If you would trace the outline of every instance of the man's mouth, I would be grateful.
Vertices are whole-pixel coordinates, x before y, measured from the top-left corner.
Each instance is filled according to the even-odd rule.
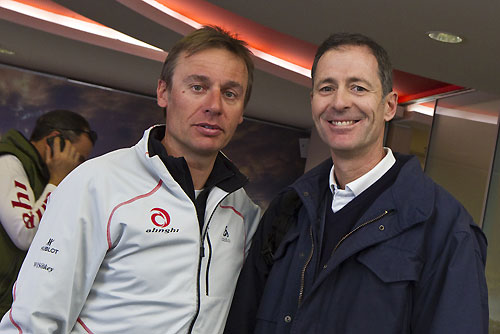
[[[357,121],[352,120],[348,121],[335,121],[331,120],[333,121],[327,121],[331,124],[337,126],[347,126],[355,124]]]
[[[219,126],[215,125],[205,124],[199,124],[197,125],[206,129],[217,130],[222,130]]]
[[[221,127],[216,124],[203,123],[199,123],[195,125],[202,134],[206,136],[215,136],[219,135],[225,131],[221,128]]]

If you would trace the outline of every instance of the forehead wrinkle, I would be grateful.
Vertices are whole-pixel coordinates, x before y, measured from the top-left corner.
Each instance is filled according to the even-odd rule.
[[[346,79],[347,84],[358,83],[363,83],[371,88],[374,88],[372,83],[368,80],[360,77],[354,76]],[[323,79],[320,79],[317,83],[317,85],[328,84],[332,84],[337,85],[338,81],[335,79],[331,77],[327,77]]]
[[[193,81],[205,83],[210,83],[211,81],[209,77],[202,75],[195,74],[187,76],[184,80],[184,82],[191,82]],[[230,80],[229,80],[221,85],[227,88],[239,88],[243,89],[243,85],[240,83],[236,81]]]
[[[209,77],[203,75],[193,74],[188,76],[182,81],[187,82],[191,82],[193,81],[205,83],[209,83],[210,81]]]
[[[328,77],[323,79],[318,83],[329,83],[336,84],[337,82],[338,81],[330,77]]]
[[[328,77],[324,78],[319,78],[317,81],[313,82],[314,86],[314,87],[319,86],[325,84],[330,84],[337,85],[337,81],[331,77]]]
[[[369,86],[369,87],[374,88],[372,83],[368,80],[363,78],[357,77],[351,77],[346,81],[349,83],[356,83],[358,82],[363,83]]]
[[[226,82],[221,85],[225,88],[232,88],[237,89],[242,91],[243,89],[243,85],[236,81],[230,80]]]

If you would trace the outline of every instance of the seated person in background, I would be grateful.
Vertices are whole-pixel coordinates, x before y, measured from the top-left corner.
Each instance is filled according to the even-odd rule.
[[[95,133],[91,131],[88,121],[78,114],[65,110],[54,110],[43,115],[37,120],[29,142],[20,132],[11,129],[0,139],[0,314],[4,314],[10,307],[12,302],[12,289],[25,255],[37,231],[40,220],[45,210],[47,198],[65,176],[89,156],[96,139]]]
[[[29,333],[192,333],[215,334],[222,333],[238,276],[260,217],[260,210],[249,198],[243,188],[248,180],[220,151],[231,139],[237,127],[243,120],[243,111],[250,96],[253,68],[250,52],[242,41],[236,39],[220,28],[204,27],[188,35],[175,44],[168,54],[157,88],[157,101],[159,106],[166,109],[166,125],[149,128],[135,147],[118,150],[88,161],[68,176],[51,196],[50,202],[39,229],[22,267],[15,288],[16,296],[11,309],[0,322],[0,332],[4,334],[21,331]]]

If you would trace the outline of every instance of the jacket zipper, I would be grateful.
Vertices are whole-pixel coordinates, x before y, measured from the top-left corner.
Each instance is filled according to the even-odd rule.
[[[200,249],[198,261],[197,276],[197,285],[196,289],[197,293],[196,306],[196,311],[188,330],[188,333],[192,333],[193,328],[199,314],[200,308],[200,275],[202,258],[205,256],[204,243],[203,244],[204,234],[203,234],[201,235],[200,236]]]
[[[209,250],[209,257],[207,262],[206,277],[206,296],[209,296],[209,273],[212,255],[212,247],[209,235],[207,232],[206,236],[208,244]]]
[[[207,224],[207,228],[205,230],[204,237],[203,239],[207,238],[209,245],[209,252],[210,250],[209,258],[207,262],[206,278],[206,295],[209,296],[209,269],[211,264],[212,254],[212,249],[210,241],[208,234],[208,227],[215,213],[215,212],[219,206],[230,194],[231,193],[227,193],[217,204],[211,214]]]
[[[218,206],[220,205],[222,201],[230,195],[228,192],[217,204],[210,217],[207,222],[207,224],[204,231],[200,237],[200,251],[198,264],[197,277],[197,305],[195,314],[189,328],[188,333],[192,333],[194,326],[200,311],[200,279],[201,265],[202,259],[205,255],[204,242],[205,237],[207,237],[208,227]],[[211,253],[209,260],[207,264],[207,275],[206,279],[208,283],[208,269],[210,265]],[[208,297],[208,284],[206,293]]]
[[[314,242],[312,232],[312,225],[310,228],[310,232],[311,244],[312,244],[310,253],[308,258],[301,272],[301,284],[299,292],[298,304],[299,306],[301,305],[304,291],[305,279],[305,274],[307,267],[311,260],[313,255],[314,249]]]
[[[356,232],[362,228],[381,219],[392,211],[385,210],[382,214],[360,225],[356,228],[347,234],[337,243],[331,254],[332,257],[333,255],[340,245],[342,243],[349,237]],[[312,258],[314,249],[314,243],[312,235],[312,225],[310,228],[310,234],[312,245],[311,251],[309,257],[304,266],[301,273],[301,283],[299,293],[298,305],[300,306],[302,302],[304,290],[305,280],[305,273],[306,269]]]

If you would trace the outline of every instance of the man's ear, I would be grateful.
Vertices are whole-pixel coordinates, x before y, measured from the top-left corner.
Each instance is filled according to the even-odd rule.
[[[157,93],[157,103],[159,107],[166,108],[168,104],[168,89],[165,81],[161,79],[158,80]]]
[[[395,115],[397,109],[398,101],[398,96],[396,92],[392,91],[387,95],[385,99],[385,103],[384,120],[386,121],[390,121]]]

